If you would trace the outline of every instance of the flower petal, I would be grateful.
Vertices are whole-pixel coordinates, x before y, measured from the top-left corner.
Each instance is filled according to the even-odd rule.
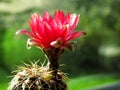
[[[29,50],[32,46],[36,45],[34,46],[40,46],[41,48],[44,47],[42,44],[39,44],[41,43],[36,40],[32,38],[29,38],[26,45]]]
[[[81,36],[86,35],[86,33],[81,31],[82,32],[74,32],[72,35],[68,36],[66,40],[68,41],[76,38]]]
[[[44,14],[44,19],[48,19],[46,20],[49,21],[52,19],[48,12],[46,10]]]
[[[46,40],[48,42],[51,40],[52,36],[52,30],[50,26],[47,22],[43,22],[42,29],[43,34],[42,39],[43,37],[45,41]]]
[[[55,41],[53,41],[49,44],[52,46],[56,48],[57,48],[61,47],[62,43],[62,39],[60,38]]]
[[[72,14],[71,17],[69,24],[70,24],[71,28],[69,29],[74,30],[77,25],[79,20],[79,16],[75,14]]]
[[[16,35],[23,34],[30,36],[32,36],[31,32],[30,32],[26,30],[18,30],[16,33]]]

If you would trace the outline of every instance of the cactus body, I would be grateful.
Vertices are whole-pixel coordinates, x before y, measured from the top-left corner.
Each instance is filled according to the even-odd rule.
[[[50,71],[47,66],[45,67],[46,66],[42,67],[44,66],[41,67],[35,64],[32,65],[30,67],[30,65],[25,67],[21,67],[20,70],[19,69],[17,73],[14,77],[10,83],[10,85],[8,89],[9,90],[66,90],[67,88],[67,86],[65,82],[64,83],[65,79],[65,74],[63,72],[59,71],[58,70],[57,74],[55,78],[53,74],[52,75],[53,71]]]

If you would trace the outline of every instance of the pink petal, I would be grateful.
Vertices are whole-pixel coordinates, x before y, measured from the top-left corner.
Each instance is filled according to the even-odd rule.
[[[60,10],[56,10],[54,14],[54,18],[58,18],[60,13]]]
[[[69,24],[70,20],[70,13],[68,11],[68,13],[65,18],[66,18],[64,22],[64,24]]]
[[[54,19],[56,22],[58,26],[57,28],[62,28],[62,26],[64,18],[64,13],[62,11],[58,10],[54,13]]]
[[[30,27],[33,33],[35,34],[37,28],[36,25],[37,23],[36,18],[33,17],[29,22]]]
[[[45,18],[49,21],[52,19],[48,12],[46,11],[44,14],[44,20]]]
[[[62,22],[58,19],[56,20],[57,26],[58,29],[62,29]]]
[[[45,47],[44,46],[41,41],[33,38],[29,38],[27,42],[27,47],[29,50],[32,46],[36,45],[35,46]]]
[[[52,32],[52,30],[48,23],[44,22],[43,25],[45,38],[46,37],[49,41],[51,37],[52,39],[52,34],[51,36]]]
[[[42,22],[43,20],[42,16],[39,14],[38,15],[38,21]]]
[[[29,23],[31,29],[34,36],[35,37],[37,38],[38,37],[38,38],[41,38],[40,34],[41,34],[41,28],[42,26],[41,26],[41,21],[39,20],[40,18],[39,17],[41,17],[40,14],[39,17],[37,18],[37,16],[36,17],[34,17],[34,20],[30,20]],[[37,14],[38,15],[38,14]]]
[[[61,31],[60,34],[63,39],[65,39],[69,32],[69,24],[66,24]]]
[[[64,12],[60,11],[59,12],[59,16],[58,17],[63,25],[63,22],[64,24],[65,18]]]
[[[28,39],[27,44],[27,48],[30,49],[32,47],[30,46],[36,45],[36,42],[31,39]]]
[[[35,15],[34,13],[31,17],[31,20],[29,22],[31,28],[33,32],[34,33],[38,32],[38,31],[41,26],[42,25],[40,25],[43,20],[43,19],[40,15],[35,13]]]
[[[84,32],[74,32],[72,35],[68,36],[66,40],[68,41],[76,38],[87,34]]]
[[[71,27],[71,30],[74,30],[77,25],[79,20],[79,16],[75,14],[74,14],[72,15],[71,16],[70,23],[69,23]]]
[[[52,38],[56,38],[58,35],[57,36],[57,31],[58,27],[57,29],[58,26],[55,20],[53,19],[49,24],[52,30],[51,29],[52,37]]]
[[[16,35],[20,34],[24,34],[30,36],[32,36],[31,32],[30,32],[26,30],[18,30],[16,33]]]
[[[32,21],[37,20],[42,21],[43,19],[40,14],[35,13],[31,15],[31,19]]]

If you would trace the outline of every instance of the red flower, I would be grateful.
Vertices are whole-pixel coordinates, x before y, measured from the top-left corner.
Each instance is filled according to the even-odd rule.
[[[64,47],[68,46],[69,41],[85,34],[84,32],[74,32],[74,30],[78,23],[79,19],[79,15],[67,13],[67,15],[64,15],[64,12],[63,12],[59,10],[57,10],[54,14],[54,18],[51,17],[47,11],[45,12],[43,17],[39,14],[33,14],[31,17],[29,24],[30,24],[31,32],[30,32],[26,30],[20,30],[15,33],[18,34],[25,34],[31,37],[30,38],[30,40],[29,38],[27,43],[29,45],[27,46],[36,45],[42,48],[53,48]]]

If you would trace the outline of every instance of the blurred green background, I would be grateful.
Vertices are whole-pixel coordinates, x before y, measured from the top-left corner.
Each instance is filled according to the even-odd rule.
[[[62,56],[60,61],[61,65],[60,69],[65,72],[68,73],[68,77],[72,80],[68,81],[69,90],[89,90],[89,88],[93,88],[95,87],[113,83],[117,82],[120,80],[119,76],[120,68],[120,5],[120,0],[0,0],[0,90],[6,90],[7,86],[11,79],[11,71],[15,70],[17,65],[23,65],[23,62],[29,63],[29,61],[35,61],[40,60],[42,63],[45,59],[43,52],[39,49],[35,47],[30,48],[32,49],[27,50],[26,45],[27,37],[23,35],[21,36],[17,36],[16,37],[15,32],[20,29],[29,29],[29,27],[28,22],[31,15],[31,14],[36,12],[41,14],[42,16],[45,10],[47,10],[52,16],[54,12],[54,11],[58,9],[62,10],[67,13],[69,10],[71,13],[75,13],[80,14],[80,21],[76,29],[77,30],[81,30],[87,32],[87,36],[82,38],[77,39],[78,43],[75,46],[75,51],[73,52],[65,51],[65,52]]]

